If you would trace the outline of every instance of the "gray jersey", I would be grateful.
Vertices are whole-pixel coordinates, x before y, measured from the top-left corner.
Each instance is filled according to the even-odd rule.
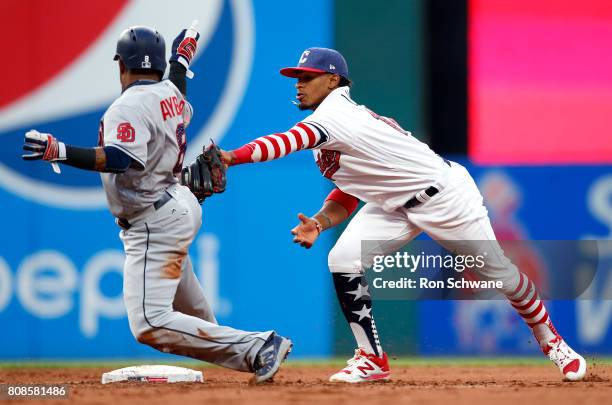
[[[129,220],[129,231],[122,230],[120,235],[124,245],[125,256],[123,293],[131,331],[138,341],[164,352],[183,355],[242,371],[251,371],[259,351],[273,332],[246,332],[218,324],[196,278],[187,251],[201,227],[202,212],[197,200],[188,188],[179,184],[175,175],[181,170],[185,144],[185,130],[192,113],[191,108],[174,84],[168,81],[157,83],[137,83],[126,90],[110,107],[103,118],[104,144],[121,150],[134,159],[133,167],[123,174],[102,174],[111,213],[115,216]],[[153,206],[165,191],[172,197],[158,207]]]
[[[189,123],[192,113],[192,108],[172,82],[167,80],[159,82],[140,81],[127,88],[119,98],[108,108],[101,122],[102,145],[114,147],[129,155],[133,160],[133,164],[126,172],[118,174],[102,172],[101,176],[110,210],[115,217],[130,218],[141,212],[159,199],[167,187],[178,182],[176,174],[180,173],[186,148],[185,128]]]

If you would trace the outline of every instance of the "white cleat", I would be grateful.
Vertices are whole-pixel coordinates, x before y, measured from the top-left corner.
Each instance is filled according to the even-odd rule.
[[[548,346],[545,352],[553,362],[559,369],[564,376],[566,380],[573,381],[578,381],[583,379],[586,373],[586,361],[582,356],[573,351],[561,337],[557,336],[556,338],[548,342]]]
[[[332,382],[358,383],[389,380],[390,372],[387,355],[384,352],[381,358],[373,354],[369,354],[359,348],[355,350],[355,356],[347,361],[347,366],[330,377],[329,381]]]

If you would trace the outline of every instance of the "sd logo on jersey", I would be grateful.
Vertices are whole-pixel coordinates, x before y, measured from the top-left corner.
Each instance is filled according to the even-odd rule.
[[[0,8],[0,36],[6,45],[2,49],[11,49],[6,68],[8,75],[0,95],[0,136],[3,142],[0,151],[0,186],[24,198],[52,206],[83,209],[105,208],[106,202],[98,174],[82,172],[64,165],[61,176],[55,174],[45,162],[29,163],[21,161],[21,148],[24,133],[33,128],[56,135],[67,144],[91,147],[97,145],[99,120],[106,109],[121,92],[117,63],[113,59],[117,39],[122,30],[129,26],[143,24],[156,28],[166,39],[168,56],[173,38],[195,18],[200,20],[200,50],[193,68],[196,77],[188,82],[188,97],[196,112],[187,131],[188,145],[187,161],[192,160],[209,138],[218,142],[231,122],[242,98],[251,67],[253,44],[253,14],[249,0],[183,0],[171,3],[160,0],[99,0],[87,2],[86,8],[77,0],[54,2],[35,0],[29,2],[3,2]],[[129,142],[135,134],[126,127],[117,132],[124,142]]]
[[[117,129],[117,139],[121,141],[122,142],[127,142],[129,143],[134,142],[135,138],[135,131],[131,124],[128,122],[123,122],[125,123],[120,123]]]

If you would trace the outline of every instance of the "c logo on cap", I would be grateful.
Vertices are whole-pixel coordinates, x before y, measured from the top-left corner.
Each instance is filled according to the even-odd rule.
[[[299,64],[302,64],[306,62],[307,60],[308,55],[309,57],[310,52],[311,51],[307,50],[302,53],[302,54],[299,61]]]

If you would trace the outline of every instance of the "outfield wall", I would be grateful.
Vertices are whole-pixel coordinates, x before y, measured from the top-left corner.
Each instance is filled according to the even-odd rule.
[[[46,63],[28,65],[28,70],[20,69],[24,55],[7,61],[12,76],[0,100],[0,135],[4,142],[0,154],[0,202],[3,225],[0,236],[0,359],[156,357],[160,353],[136,343],[130,334],[121,296],[122,249],[113,219],[106,209],[98,175],[67,168],[57,177],[46,163],[20,161],[22,134],[32,128],[51,132],[67,142],[85,146],[96,145],[98,122],[106,107],[119,92],[113,44],[122,27],[142,22],[160,27],[168,42],[186,22],[171,19],[165,7],[145,7],[138,1],[106,2],[105,13],[90,13],[83,23],[93,32],[89,42],[70,42],[61,25],[52,23],[48,13],[74,17],[77,3],[66,0],[47,10],[43,0],[37,6],[19,9],[19,3],[2,4],[2,38],[12,38],[10,28],[26,19],[42,29],[26,32],[29,50]],[[295,356],[315,357],[349,353],[354,343],[338,312],[325,259],[336,235],[328,231],[311,251],[293,245],[289,231],[295,225],[297,212],[314,213],[332,186],[319,175],[310,153],[304,152],[276,162],[231,169],[227,193],[210,199],[204,206],[204,224],[190,251],[197,272],[221,322],[243,329],[263,330],[273,328],[295,340]],[[332,45],[333,4],[326,0],[315,0],[301,5],[299,12],[271,2],[224,1],[192,3],[192,15],[204,15],[203,52],[193,67],[197,77],[189,82],[189,97],[195,108],[195,118],[188,132],[191,156],[212,137],[224,147],[233,148],[259,135],[284,130],[305,116],[289,103],[296,96],[292,81],[277,74],[280,67],[295,64],[304,47]],[[481,186],[497,232],[524,239],[609,239],[612,235],[612,172],[610,166],[468,167]],[[494,354],[537,353],[527,330],[513,312],[497,303],[435,302],[379,302],[375,309],[382,342],[391,354]],[[612,353],[612,301],[598,300],[604,288],[612,290],[612,280],[600,280],[591,300],[552,303],[549,307],[558,328],[577,349],[593,353]],[[356,100],[368,103],[378,88],[356,83]],[[403,121],[423,127],[420,111],[405,114]],[[416,3],[410,18],[417,18],[420,9]],[[422,72],[417,68],[411,73],[419,79]],[[412,99],[405,108],[416,108]]]

